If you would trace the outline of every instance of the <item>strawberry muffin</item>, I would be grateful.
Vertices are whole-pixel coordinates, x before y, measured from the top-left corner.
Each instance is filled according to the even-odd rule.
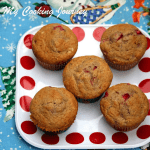
[[[107,63],[102,58],[95,56],[82,56],[73,59],[68,63],[64,69],[63,74],[63,78],[64,86],[65,86],[67,90],[74,94],[78,101],[81,102],[89,103],[90,102],[94,102],[100,99],[100,97],[109,87],[111,83],[113,76],[113,75]]]
[[[100,107],[101,111],[105,118],[108,123],[109,124],[115,129],[119,131],[129,131],[134,129],[138,127],[144,120],[148,113],[149,109],[149,104],[148,100],[146,96],[137,86],[126,83],[122,83],[113,86],[109,88],[105,94],[105,96],[101,99],[100,103]]]
[[[113,68],[119,70],[128,70],[134,67],[139,62],[141,58],[144,54],[146,50],[147,46],[147,40],[146,38],[138,28],[130,24],[120,24],[109,27],[105,32],[104,32],[101,39],[100,48],[107,63]]]
[[[45,68],[51,70],[59,70],[64,68],[64,67],[71,59],[75,54],[77,50],[78,46],[78,41],[76,36],[70,28],[64,25],[56,23],[52,23],[54,24],[49,24],[41,28],[34,36],[32,42],[32,49],[35,56],[40,65]]]

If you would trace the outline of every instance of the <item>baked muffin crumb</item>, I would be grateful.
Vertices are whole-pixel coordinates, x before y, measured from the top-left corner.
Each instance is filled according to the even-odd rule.
[[[139,61],[144,54],[146,50],[147,46],[147,40],[145,36],[141,32],[138,28],[132,25],[128,24],[119,24],[110,27],[104,32],[102,36],[102,40],[100,44],[100,48],[103,54],[105,59],[110,66],[115,69],[120,70],[128,70],[134,67]]]
[[[64,67],[71,59],[75,54],[77,50],[78,46],[78,41],[76,36],[70,28],[64,25],[56,23],[52,23],[54,24],[49,24],[41,28],[34,36],[32,42],[32,49],[35,56],[40,65],[47,69],[54,70],[59,70],[64,68]]]
[[[69,63],[68,63],[64,69],[63,74],[63,81],[66,88],[68,90],[74,94],[77,98],[84,99],[93,99],[98,97],[105,92],[110,85],[113,77],[113,75],[109,67],[105,61],[101,58],[96,56],[83,56],[72,59]]]
[[[31,114],[30,117],[34,124],[38,126],[41,129],[45,131],[52,132],[56,132],[65,130],[69,127],[71,126],[75,119],[77,114],[78,106],[77,100],[75,98],[72,93],[71,93],[64,88],[46,87],[37,92],[36,94],[31,102],[30,106],[30,110]]]

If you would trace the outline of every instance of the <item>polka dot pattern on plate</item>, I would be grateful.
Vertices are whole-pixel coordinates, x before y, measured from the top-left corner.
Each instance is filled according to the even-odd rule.
[[[21,56],[20,62],[23,68],[29,70],[33,69],[35,66],[35,62],[33,58],[29,56],[23,56],[22,58]]]
[[[116,143],[119,144],[123,144],[127,142],[128,141],[128,137],[125,133],[121,132],[116,132],[118,133],[114,133],[112,136],[112,140]]]
[[[24,121],[23,123],[22,121],[21,127],[22,131],[27,134],[32,134],[36,133],[37,129],[37,128],[34,124],[33,122],[29,121]]]
[[[24,39],[24,44],[27,48],[32,49],[32,39],[34,35],[30,34],[29,34],[25,36]]]
[[[84,140],[84,138],[82,134],[75,132],[73,133],[71,133],[66,136],[66,142],[68,142],[70,144],[79,144],[83,142]]]
[[[81,131],[77,132],[76,127],[68,129],[67,131],[60,134],[54,134],[46,133],[41,130],[36,126],[34,124],[30,118],[29,108],[33,97],[36,93],[37,89],[41,88],[38,82],[39,81],[38,76],[35,75],[42,72],[36,71],[38,67],[36,61],[32,52],[32,39],[34,35],[40,28],[27,33],[23,37],[21,43],[22,43],[19,49],[19,58],[18,65],[22,71],[19,75],[18,81],[19,85],[18,91],[20,92],[17,98],[19,101],[19,107],[18,115],[21,120],[18,119],[18,124],[21,129],[23,137],[27,136],[29,140],[37,144],[42,143],[44,150],[46,146],[68,146],[72,146],[76,147],[88,144],[93,146],[95,148],[99,143],[99,148],[101,148],[105,145],[111,140],[112,144],[115,148],[121,146],[118,144],[126,145],[132,141],[134,145],[135,144],[133,139],[129,137],[127,132],[119,132],[115,130],[109,133],[109,135],[107,131],[100,131],[96,129],[92,132],[86,133]],[[101,42],[101,38],[107,27],[107,26],[102,27],[98,26],[93,26],[92,29],[87,27],[77,25],[77,27],[73,26],[71,27],[77,38],[79,43],[79,48],[85,45],[88,47],[89,43],[91,46],[90,42],[95,42],[99,48],[99,43]],[[150,87],[150,77],[149,79],[150,68],[148,64],[150,64],[150,39],[147,34],[147,50],[144,56],[139,63],[137,69],[135,73],[139,73],[142,77],[136,80],[132,81],[126,81],[128,82],[139,84],[139,88],[145,93],[148,93],[149,97]],[[145,120],[139,127],[135,129],[133,133],[134,133],[135,141],[140,143],[140,141],[144,142],[144,140],[150,138],[150,125],[148,119],[147,119],[145,124]],[[92,45],[93,49],[91,52],[95,55],[94,50],[95,45]],[[147,118],[150,117],[150,105],[149,110]],[[109,93],[105,92],[105,97],[107,97]],[[82,54],[88,55],[85,50]],[[79,55],[77,53],[77,57],[80,56],[80,52]],[[149,102],[150,104],[150,99],[148,96]],[[76,126],[76,122],[73,126]],[[52,84],[47,84],[50,85]],[[42,79],[41,80],[42,83]]]
[[[23,110],[27,112],[29,112],[30,102],[31,104],[32,98],[28,96],[22,96],[20,99],[20,105]]]
[[[93,35],[94,39],[98,41],[99,43],[101,40],[102,35],[106,29],[103,27],[99,27],[95,29],[93,33]]]
[[[92,143],[97,144],[101,144],[105,142],[106,138],[104,134],[100,132],[94,132],[96,133],[92,133],[89,138]]]
[[[59,138],[57,134],[43,134],[41,138],[42,140],[45,144],[54,145],[58,143],[59,142]]]
[[[34,79],[28,76],[23,76],[20,80],[20,84],[23,88],[27,90],[31,90],[35,87],[35,83]]]
[[[150,65],[147,64],[150,64],[150,58],[148,57],[143,58],[139,63],[138,66],[141,71],[145,72],[149,72],[150,70]]]
[[[80,27],[74,27],[72,30],[76,36],[78,40],[78,42],[82,41],[84,39],[85,35],[85,34],[84,30]]]
[[[144,125],[140,127],[139,127],[137,131],[137,136],[141,139],[146,139],[150,137],[150,125]]]
[[[150,92],[150,79],[146,79],[142,81],[139,83],[139,88],[145,93],[146,93]]]

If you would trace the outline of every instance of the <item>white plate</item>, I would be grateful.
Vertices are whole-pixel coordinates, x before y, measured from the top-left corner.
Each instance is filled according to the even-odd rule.
[[[46,86],[63,87],[62,76],[62,71],[50,71],[43,68],[38,64],[33,54],[31,49],[27,48],[24,44],[24,37],[29,34],[34,34],[43,26],[38,26],[26,32],[21,38],[18,44],[17,51],[17,60],[16,64],[17,68],[16,73],[17,71],[16,80],[16,104],[15,111],[16,111],[15,115],[16,125],[18,130],[20,134],[23,138],[25,140],[32,145],[39,148],[50,149],[79,149],[77,148],[86,149],[104,149],[127,148],[133,148],[142,146],[150,142],[150,137],[146,139],[141,139],[137,137],[136,133],[138,128],[132,131],[124,133],[128,136],[128,141],[123,144],[118,144],[112,141],[112,135],[118,131],[111,128],[106,122],[99,108],[99,101],[94,103],[88,104],[79,103],[79,110],[75,121],[71,127],[67,131],[63,133],[58,135],[59,137],[59,142],[54,145],[45,144],[41,139],[41,136],[45,133],[37,129],[37,133],[31,134],[27,134],[22,130],[21,125],[24,121],[30,120],[30,113],[23,110],[21,106],[19,101],[22,96],[28,96],[33,98],[37,91]],[[99,48],[100,43],[93,38],[93,31],[98,27],[103,27],[107,29],[110,25],[68,25],[71,29],[75,27],[80,27],[85,31],[85,36],[83,40],[79,42],[79,47],[75,57],[86,55],[96,55],[102,57],[102,54]],[[119,83],[129,83],[134,84],[138,86],[141,81],[150,77],[150,72],[145,73],[140,70],[137,66],[132,69],[128,71],[119,71],[111,69],[113,73],[114,77],[111,86]],[[77,144],[70,144],[66,142],[66,136],[73,132],[77,132],[83,135],[84,139],[83,143]],[[29,76],[33,78],[35,82],[35,87],[31,90],[27,90],[23,88],[20,84],[20,79],[24,76]],[[35,67],[30,70],[24,69],[20,63],[20,59],[24,56],[29,56],[33,58],[35,62]],[[89,136],[95,132],[100,132],[104,134],[106,138],[104,143],[100,144],[94,144],[89,140]],[[150,125],[150,116],[147,116],[143,123],[139,126],[146,125]],[[150,49],[148,49],[143,57],[148,57],[150,54]],[[150,36],[144,31],[140,29],[148,38]],[[147,96],[150,100],[150,94],[146,93]]]

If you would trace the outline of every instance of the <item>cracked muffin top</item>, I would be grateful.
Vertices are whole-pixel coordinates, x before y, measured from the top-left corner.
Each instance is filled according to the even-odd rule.
[[[78,108],[78,103],[73,94],[68,91],[64,88],[46,87],[44,88],[43,88],[38,92],[36,94],[31,102],[30,107],[30,113],[31,113],[30,117],[35,125],[36,125],[43,130],[51,132],[53,132],[65,130],[73,123],[76,117],[77,112]]]
[[[54,24],[49,24],[41,28],[34,36],[32,40],[32,46],[33,52],[37,59],[43,62],[50,64],[56,64],[60,63],[65,62],[70,59],[74,56],[77,50],[78,46],[78,41],[76,36],[70,28],[64,25],[56,23],[52,23]]]
[[[120,24],[109,27],[103,34],[101,40],[100,47],[102,52],[107,59],[115,64],[123,65],[127,64],[131,64],[141,59],[145,52],[147,47],[147,40],[145,36],[146,35],[143,35],[139,29],[133,25],[127,24]]]
[[[64,69],[63,74],[63,81],[65,86],[67,90],[74,94],[77,98],[86,99],[93,99],[98,97],[110,86],[113,76],[113,75],[107,63],[102,58],[95,56],[83,56],[72,59],[69,63],[68,63]]]
[[[149,104],[148,100],[146,96],[141,90],[141,89],[134,85],[133,85],[126,83],[122,83],[113,86],[109,88],[105,94],[105,96],[101,99],[100,103],[100,107],[101,111],[109,124],[116,129],[122,131],[128,131],[133,129],[137,127],[145,118],[148,113],[149,109]]]

